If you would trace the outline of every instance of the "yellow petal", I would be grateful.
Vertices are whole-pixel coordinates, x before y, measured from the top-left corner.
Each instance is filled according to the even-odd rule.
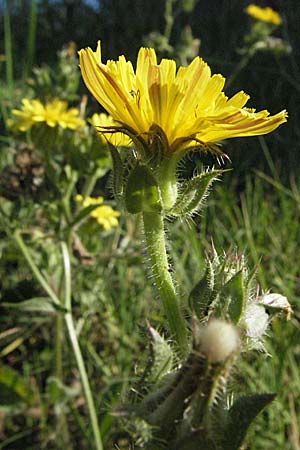
[[[99,42],[96,53],[88,48],[80,51],[80,65],[84,81],[89,90],[115,121],[146,141],[150,139],[150,130],[159,127],[165,134],[167,141],[168,151],[177,151],[178,143],[190,141],[193,146],[193,135],[204,142],[214,142],[228,138],[264,134],[273,130],[286,121],[286,113],[283,111],[272,117],[267,111],[256,112],[245,107],[249,97],[242,90],[229,99],[223,91],[225,82],[224,76],[218,74],[212,75],[209,67],[200,57],[196,57],[188,66],[179,68],[176,73],[175,60],[163,59],[158,65],[155,50],[148,48],[141,48],[138,53],[136,71],[130,62],[121,55],[117,61],[108,61],[105,65],[101,60],[101,50]]]

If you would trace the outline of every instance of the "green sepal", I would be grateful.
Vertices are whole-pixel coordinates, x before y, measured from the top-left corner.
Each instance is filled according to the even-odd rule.
[[[210,306],[214,299],[213,293],[214,291],[214,279],[215,275],[212,263],[208,260],[208,266],[203,276],[197,284],[193,288],[189,295],[188,302],[190,309],[195,313],[199,320],[202,320],[207,314]]]
[[[162,210],[160,193],[157,181],[151,171],[146,165],[138,164],[131,172],[128,178],[125,193],[125,204],[128,211],[133,214],[144,212],[159,212]]]
[[[123,193],[123,163],[120,155],[116,147],[108,141],[107,143],[110,151],[112,160],[113,168],[113,189],[114,195],[117,200],[121,198]]]
[[[228,412],[227,421],[226,425],[222,431],[223,438],[222,441],[222,450],[239,450],[245,439],[245,437],[249,427],[256,417],[267,405],[273,401],[277,394],[271,394],[257,394],[250,396],[240,397],[233,405]]]
[[[188,302],[190,307],[195,313],[199,320],[206,318],[213,314],[217,317],[221,316],[221,313],[219,305],[220,295],[222,287],[222,276],[224,268],[224,262],[221,261],[213,245],[212,249],[213,253],[212,258],[207,260],[207,265],[205,273],[198,283],[193,288],[189,296]]]
[[[168,140],[162,128],[157,125],[153,124],[150,128],[149,133],[149,145],[151,152],[149,159],[149,164],[153,167],[157,167],[164,159],[169,149]]]
[[[139,155],[143,159],[149,159],[150,155],[150,151],[148,147],[149,147],[147,143],[142,137],[141,135],[136,133],[133,129],[128,126],[123,126],[119,125],[121,126],[115,126],[103,127],[101,131],[105,130],[114,133],[122,133],[127,135],[132,141],[135,147],[135,149]],[[108,141],[108,144],[113,145],[109,143]]]
[[[170,212],[173,215],[182,217],[193,213],[196,211],[201,209],[208,194],[211,184],[226,170],[210,170],[212,171],[203,172],[193,178],[182,183],[179,189],[177,200],[174,206]]]
[[[238,323],[243,313],[246,301],[245,295],[245,291],[243,283],[243,270],[238,271],[224,286],[223,293],[227,299],[228,303],[228,309],[227,311],[230,318],[233,323],[236,324]]]

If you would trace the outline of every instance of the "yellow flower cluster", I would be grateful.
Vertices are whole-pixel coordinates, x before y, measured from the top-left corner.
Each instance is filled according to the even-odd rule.
[[[113,227],[118,226],[118,221],[117,217],[119,217],[120,213],[112,208],[108,205],[102,205],[103,201],[103,197],[88,197],[84,199],[82,195],[79,194],[74,197],[77,202],[82,202],[82,207],[87,207],[93,205],[100,205],[95,207],[90,213],[90,216],[97,220],[98,224],[106,231],[110,230]]]
[[[22,101],[22,105],[21,109],[13,109],[12,112],[14,118],[9,119],[8,124],[12,128],[23,132],[27,130],[37,123],[45,123],[50,127],[54,127],[58,126],[64,129],[67,128],[73,130],[83,126],[85,122],[78,117],[79,111],[75,108],[68,109],[67,103],[58,99],[54,99],[44,104],[38,99],[31,99],[24,98]]]
[[[249,4],[245,10],[246,13],[255,19],[258,20],[276,25],[280,25],[282,21],[280,15],[270,7],[265,7],[263,8],[258,6],[254,4]]]
[[[224,93],[225,78],[219,74],[212,75],[210,68],[200,57],[196,57],[187,67],[181,67],[177,70],[175,60],[164,59],[158,64],[155,50],[150,48],[141,48],[138,54],[136,69],[121,55],[117,61],[109,60],[105,65],[101,59],[101,47],[99,41],[96,53],[89,48],[83,49],[79,52],[81,72],[86,86],[97,100],[120,126],[122,130],[127,130],[130,136],[135,135],[146,142],[151,140],[151,132],[156,125],[165,133],[167,151],[172,153],[193,147],[200,143],[214,143],[227,138],[260,135],[271,132],[287,119],[286,110],[270,117],[268,110],[257,111],[244,107],[250,97],[241,90],[230,99]]]
[[[115,146],[121,146],[128,147],[132,145],[132,143],[129,137],[123,133],[117,132],[116,134],[108,129],[112,129],[118,125],[113,119],[112,117],[104,113],[96,114],[96,113],[88,120],[90,124],[95,128],[101,140],[105,145],[108,141]]]

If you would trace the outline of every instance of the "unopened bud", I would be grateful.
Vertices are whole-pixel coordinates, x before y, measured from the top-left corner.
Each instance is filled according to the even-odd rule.
[[[221,320],[214,319],[210,321],[206,327],[201,331],[200,338],[200,351],[212,362],[220,362],[226,360],[232,353],[236,351],[239,345],[239,337],[236,328],[231,324]]]

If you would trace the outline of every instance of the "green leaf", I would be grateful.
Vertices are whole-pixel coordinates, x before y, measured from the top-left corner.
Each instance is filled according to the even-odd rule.
[[[177,200],[174,206],[170,212],[170,214],[177,216],[184,216],[192,213],[196,211],[196,210],[200,210],[204,203],[204,202],[208,195],[209,189],[211,185],[220,175],[227,170],[210,170],[212,171],[203,172],[190,180],[188,180],[181,184]]]
[[[171,347],[165,339],[153,328],[149,326],[149,331],[151,338],[151,360],[149,364],[149,371],[147,377],[147,381],[153,384],[162,379],[165,375],[171,371],[173,363],[173,351]]]
[[[1,306],[4,308],[8,308],[27,313],[46,314],[57,314],[59,310],[62,312],[66,312],[65,308],[61,307],[52,301],[50,297],[36,297],[28,300],[23,301],[19,302],[1,302]]]
[[[222,431],[223,436],[222,449],[227,450],[239,450],[244,440],[249,427],[255,418],[267,405],[273,401],[276,395],[274,394],[254,394],[256,395],[241,397],[235,402],[228,412],[227,422],[226,425]]]
[[[243,284],[243,270],[238,271],[224,286],[224,296],[229,300],[228,309],[228,313],[233,323],[237,324],[241,317],[244,310],[246,300],[245,297],[245,292]]]
[[[125,202],[128,212],[135,214],[144,211],[146,212],[161,211],[162,207],[161,204],[159,188],[156,179],[148,167],[144,165],[137,165],[132,171],[129,176],[127,183],[125,195]]]
[[[0,409],[6,405],[14,405],[21,402],[31,403],[33,400],[33,393],[30,387],[24,381],[21,375],[17,372],[9,367],[5,365],[0,365]]]

